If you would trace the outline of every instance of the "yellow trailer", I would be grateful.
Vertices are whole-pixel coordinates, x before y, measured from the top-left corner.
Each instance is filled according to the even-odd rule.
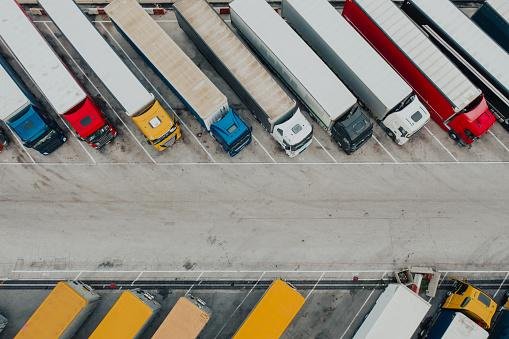
[[[144,330],[160,309],[160,304],[154,300],[154,296],[147,292],[135,288],[134,290],[124,291],[88,339],[128,339],[137,338]]]
[[[97,305],[100,298],[89,286],[75,281],[66,281],[58,283],[16,335],[15,339],[38,339],[71,338]]]
[[[196,339],[211,317],[211,311],[201,299],[193,297],[191,294],[180,298],[170,312],[151,339]]]
[[[279,279],[272,282],[272,283],[256,306],[244,321],[233,337],[235,339],[277,339],[281,336],[304,304],[304,297],[291,285]]]

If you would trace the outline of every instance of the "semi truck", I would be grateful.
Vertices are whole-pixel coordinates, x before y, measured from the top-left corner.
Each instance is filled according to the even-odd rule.
[[[293,157],[305,150],[312,143],[313,131],[312,126],[306,119],[300,110],[295,100],[291,98],[277,81],[233,31],[221,18],[217,12],[204,0],[184,0],[175,2],[174,7],[179,25],[216,70],[236,93],[258,121],[282,147],[288,156]]]
[[[472,15],[472,20],[487,34],[502,47],[505,51],[509,53],[509,2],[506,0],[488,0]]]
[[[389,284],[379,297],[376,303],[366,317],[361,325],[357,330],[353,338],[356,339],[372,339],[387,338],[410,339],[414,334],[430,308],[431,304],[423,299],[403,284]]]
[[[367,108],[384,131],[399,145],[404,144],[429,121],[430,115],[427,110],[410,87],[383,59],[338,12],[327,0],[316,0],[312,2],[305,0],[283,0],[282,15],[287,21],[353,92]]]
[[[450,58],[485,94],[498,120],[505,129],[509,131],[509,66],[509,54],[485,33],[449,0],[423,1],[417,0],[415,1],[405,1],[402,7],[403,11],[408,15],[426,31],[434,41]]]
[[[79,139],[86,141],[92,147],[97,149],[101,148],[113,140],[117,134],[115,128],[111,125],[97,106],[76,81],[68,70],[17,3],[13,0],[0,1],[0,33],[1,39],[21,66],[33,85],[38,89],[54,112],[63,117],[74,130]]]
[[[505,339],[509,338],[509,299],[507,299],[504,305],[500,309],[498,313],[491,331],[489,339]]]
[[[495,118],[490,110],[482,92],[469,81],[460,71],[396,5],[391,0],[347,0],[343,11],[343,15],[407,82],[414,90],[425,105],[434,121],[447,132],[452,139],[462,145],[468,145],[486,133],[495,122]]]
[[[72,338],[76,332],[87,318],[97,306],[100,299],[99,295],[92,290],[88,285],[75,281],[60,281],[56,285],[45,299],[19,331],[14,339],[51,339],[58,338],[63,339]]]
[[[300,99],[304,103],[313,119],[330,134],[332,138],[347,154],[351,154],[367,142],[372,135],[372,124],[356,98],[316,54],[285,22],[265,0],[236,0],[230,3],[230,14],[232,22],[240,34],[257,53]]]
[[[48,0],[39,2],[46,12],[62,33],[122,107],[144,136],[149,144],[159,151],[163,151],[173,145],[181,136],[180,127],[156,99],[153,94],[149,93],[86,17],[72,0]]]
[[[168,315],[159,327],[152,337],[152,339],[196,339],[208,322],[211,316],[211,311],[206,305],[204,301],[189,294],[179,298],[177,302],[173,307]]]
[[[280,338],[304,304],[305,298],[290,284],[280,279],[276,279],[271,284],[253,310],[252,310],[232,338],[235,339],[270,338]]]
[[[0,57],[0,118],[21,140],[25,147],[34,149],[44,155],[48,155],[55,150],[68,139],[58,125],[45,114],[43,112],[35,102],[35,98],[26,90],[21,82],[16,76],[13,71],[3,58]]]
[[[138,338],[143,332],[156,315],[160,308],[160,304],[155,300],[153,295],[140,289],[135,289],[123,292],[102,320],[89,337],[89,339],[125,339]]]
[[[427,339],[484,339],[488,338],[488,332],[481,327],[462,313],[444,310],[439,312],[438,315],[433,319],[429,327],[420,334],[420,338]]]
[[[207,77],[180,48],[172,39],[149,15],[136,0],[116,0],[105,7],[105,11],[115,24],[137,51],[141,53],[160,77],[164,80],[200,123],[214,138],[231,157],[235,156],[251,142],[251,129],[228,103],[228,99]]]

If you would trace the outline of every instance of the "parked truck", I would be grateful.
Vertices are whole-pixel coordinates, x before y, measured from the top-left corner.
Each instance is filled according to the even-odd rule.
[[[312,126],[306,119],[295,102],[247,47],[235,34],[214,9],[204,0],[181,0],[173,4],[179,25],[193,41],[200,51],[226,81],[261,124],[282,147],[289,156],[293,157],[301,153],[311,144],[313,135]]]
[[[72,338],[76,332],[86,319],[96,307],[100,299],[99,295],[94,292],[89,286],[79,282],[73,281],[60,281],[53,289],[15,336],[15,339],[51,339],[58,338],[63,339]]]
[[[85,141],[94,148],[100,148],[113,140],[117,133],[114,127],[110,124],[90,97],[83,90],[20,7],[15,0],[0,1],[0,35],[4,43],[21,66],[33,85],[38,89],[54,112],[64,118],[74,130],[79,138]]]
[[[509,53],[509,2],[506,0],[488,0],[472,15],[472,20],[487,34],[502,47],[505,51]]]
[[[404,144],[429,121],[430,116],[427,110],[410,87],[339,13],[327,0],[283,0],[282,15],[287,21],[353,92],[369,110],[372,115],[386,133],[399,145]]]
[[[265,0],[236,0],[230,3],[231,19],[233,24],[241,35],[258,54],[300,99],[307,107],[311,115],[331,136],[334,141],[348,154],[352,153],[363,145],[372,135],[372,124],[355,97],[327,66],[285,22]]]
[[[372,339],[387,338],[410,339],[418,328],[431,306],[431,304],[423,299],[403,284],[389,284],[379,298],[354,335],[353,339]]]
[[[4,316],[0,314],[0,333],[4,330],[8,323],[8,319],[4,317]]]
[[[173,145],[181,136],[180,127],[155,98],[153,94],[149,93],[109,45],[72,0],[47,0],[39,2],[62,33],[98,77],[113,96],[121,105],[145,137],[148,143],[152,145],[157,151],[162,151]]]
[[[148,325],[153,319],[161,307],[159,303],[155,300],[153,295],[140,289],[133,289],[135,290],[124,291],[117,300],[96,328],[89,337],[89,339],[128,339],[137,338],[141,335]]]
[[[484,339],[488,338],[488,332],[481,327],[462,313],[448,310],[441,310],[437,316],[433,318],[429,327],[422,332],[419,337],[423,339]]]
[[[396,5],[391,0],[347,0],[343,11],[343,15],[407,82],[414,90],[425,105],[434,121],[443,129],[448,132],[450,137],[461,144],[470,144],[487,132],[495,120],[481,91],[470,82],[460,71]]]
[[[483,90],[500,123],[509,131],[509,66],[509,54],[496,43],[449,0],[438,0],[431,2],[426,0],[404,1],[402,9],[429,34],[432,39],[469,78],[473,82]]]
[[[189,294],[180,297],[175,305],[152,337],[152,339],[196,339],[206,325],[210,318],[212,313],[203,300],[196,298]]]
[[[503,306],[499,310],[490,334],[489,339],[505,339],[509,338],[509,297]]]
[[[117,0],[110,3],[104,10],[128,40],[148,61],[152,67],[177,95],[199,122],[215,139],[230,156],[234,156],[251,142],[251,129],[228,103],[228,99],[207,77],[179,47],[172,39],[149,15],[136,0]]]
[[[253,310],[252,310],[234,335],[232,339],[242,339],[269,338],[273,339],[280,338],[302,307],[305,301],[304,297],[290,284],[280,279],[276,279],[271,284]]]
[[[23,86],[10,67],[3,58],[0,57],[0,118],[21,140],[25,147],[34,149],[44,155],[48,155],[55,150],[68,139],[58,125],[45,114],[41,110],[36,104],[34,98]],[[7,142],[6,136],[4,141]]]

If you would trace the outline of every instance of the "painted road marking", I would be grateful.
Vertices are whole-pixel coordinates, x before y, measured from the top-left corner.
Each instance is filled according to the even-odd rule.
[[[332,160],[335,163],[339,162],[333,157],[329,151],[325,149],[325,148],[319,140],[313,135],[313,138],[327,154]]]
[[[325,272],[322,272],[319,278],[310,291],[307,295],[306,294],[305,301],[306,301],[314,290],[315,290],[319,283],[321,281],[325,274]]]
[[[446,146],[430,131],[427,126],[424,126],[424,127],[429,134],[433,137],[435,141],[437,141],[440,145],[450,156],[455,162],[459,162],[458,160]]]
[[[494,134],[491,130],[488,130],[488,131],[499,144],[508,152],[509,152],[509,148]]]
[[[399,163],[398,161],[388,150],[378,139],[375,135],[372,135],[373,139],[377,142],[386,153],[390,156],[394,163]]]
[[[80,139],[79,139],[74,131],[62,117],[63,116],[59,116],[60,119],[68,129],[70,131],[74,138],[75,138],[79,141],[78,142],[84,151],[88,156],[91,160],[94,165],[98,164],[91,154],[86,148],[83,143],[85,143]],[[86,144],[87,146],[88,148],[88,144]]]
[[[503,280],[497,290],[494,294],[493,297],[496,297],[499,292],[506,281],[509,275],[509,271],[508,274],[507,272]]]
[[[6,124],[4,125],[9,129],[10,133],[14,136],[15,140],[19,143],[24,151],[28,156],[32,162],[33,165],[38,165],[30,154],[27,148],[26,148],[21,140],[15,132]],[[25,164],[26,166],[26,163],[15,163],[18,164]],[[11,163],[3,163],[6,164],[13,164]]]

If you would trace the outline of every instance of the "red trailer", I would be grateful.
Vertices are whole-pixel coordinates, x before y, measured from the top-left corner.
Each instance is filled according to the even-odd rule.
[[[347,0],[342,14],[409,84],[427,107],[433,120],[443,129],[448,132],[451,138],[461,144],[470,144],[487,132],[496,120],[487,103],[481,90],[474,86],[468,79],[391,0]]]

